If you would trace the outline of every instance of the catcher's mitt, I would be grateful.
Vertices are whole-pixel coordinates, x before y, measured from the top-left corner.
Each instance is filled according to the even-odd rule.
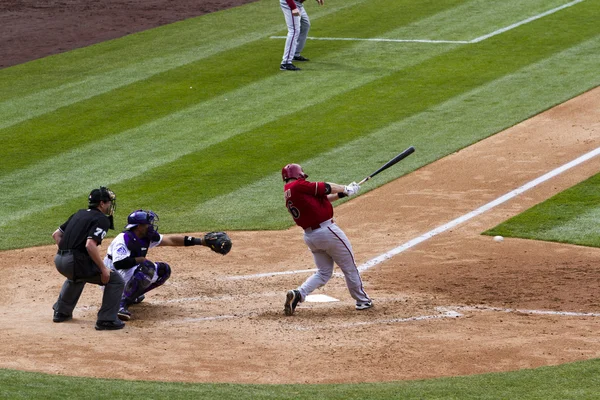
[[[204,236],[204,240],[205,246],[218,253],[224,255],[230,251],[232,246],[232,242],[228,235],[224,232],[209,232]]]

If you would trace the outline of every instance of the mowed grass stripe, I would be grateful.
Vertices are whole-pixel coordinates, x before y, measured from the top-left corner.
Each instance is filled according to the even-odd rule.
[[[578,43],[586,35],[582,32],[578,38],[554,35],[550,44],[544,36],[533,37],[528,41],[516,35],[506,41],[492,40],[487,45],[463,47],[430,60],[425,64],[395,73],[348,92],[323,104],[312,106],[285,118],[265,125],[244,135],[223,141],[200,152],[192,153],[181,158],[166,168],[150,171],[142,177],[135,179],[135,183],[152,190],[154,201],[167,204],[172,189],[177,192],[179,201],[192,204],[200,199],[205,199],[224,194],[236,189],[240,183],[254,181],[274,170],[278,169],[288,160],[303,160],[328,151],[356,139],[368,132],[379,129],[401,119],[417,114],[470,90],[517,71],[533,62],[537,62]],[[525,55],[520,59],[501,64],[499,59],[508,48]],[[435,76],[431,71],[432,65],[445,65],[452,74]],[[121,183],[127,197],[134,197],[133,182]],[[564,18],[554,22],[568,28],[568,21]],[[303,129],[305,121],[310,121],[311,130]],[[190,177],[197,177],[198,184],[190,184]],[[419,102],[410,102],[410,98],[420,98]],[[489,65],[499,65],[497,69],[490,69]],[[202,165],[201,171],[196,170],[198,165]],[[471,75],[471,71],[477,71],[477,75]],[[538,51],[528,51],[534,48]]]
[[[348,24],[347,21],[364,20],[368,22],[384,20],[397,18],[396,13],[390,11],[388,6],[389,2],[384,2],[374,8],[359,10],[355,7],[343,10],[331,16],[326,21],[319,21],[318,26],[312,30],[310,35],[316,37],[409,39],[454,40],[470,40],[498,29],[564,4],[566,0],[531,0],[524,2],[477,0],[470,1],[452,2],[453,6],[437,13],[430,18],[416,21],[409,25],[400,27],[396,30],[391,30],[384,34],[368,29],[355,29],[354,23]],[[410,13],[424,5],[420,2],[401,8],[400,13]],[[395,48],[401,51],[402,47],[396,44]]]
[[[144,204],[148,204],[148,206],[154,208],[158,207],[162,210],[170,210],[168,212],[180,213],[185,220],[185,213],[189,211],[191,205],[186,203],[181,201],[182,200],[179,196],[179,190],[171,190],[171,197],[169,203],[165,204],[161,204],[155,201],[155,199],[150,196],[146,195],[144,190],[140,190],[137,192],[137,197],[133,197],[130,199],[132,202],[132,207],[138,207]],[[92,180],[80,180],[76,182],[79,184],[79,192],[85,192],[89,190],[88,186],[91,182],[95,182],[106,183],[102,176],[99,177],[97,173]],[[203,193],[197,193],[197,197],[191,206],[194,207],[205,199],[202,198]],[[51,218],[55,213],[57,209],[55,208],[48,213],[43,213],[37,216],[40,217],[44,217]],[[15,224],[10,223],[10,226],[17,225],[21,222],[31,221],[35,223],[36,218],[25,218],[19,221],[15,221]],[[359,69],[353,68],[355,69],[348,68],[348,71],[341,71],[347,74],[349,70],[357,76],[359,76],[363,71]],[[191,183],[189,184],[192,186],[197,184],[195,180],[196,173],[192,172],[191,174],[188,174]],[[380,68],[376,75],[378,76],[382,76],[386,75],[389,71],[385,68]],[[75,198],[74,201],[68,203],[73,203],[75,208],[77,205],[82,206],[81,202],[79,198]],[[198,170],[204,169],[204,164],[206,161],[202,159],[200,162]],[[127,183],[134,186],[137,184],[135,179],[134,179]],[[169,185],[168,178],[162,182],[167,188]],[[69,193],[69,196],[74,197],[78,197],[76,193]],[[121,169],[125,171],[127,170],[127,165],[123,165]],[[36,202],[34,201],[32,205],[32,210],[35,210]],[[176,168],[176,163],[168,166],[170,168]],[[239,182],[239,187],[249,182]],[[57,185],[55,191],[61,189],[60,185]],[[156,171],[152,171],[154,173],[160,169],[157,163]],[[314,137],[318,137],[318,131],[316,131]],[[418,46],[412,46],[413,49],[418,49]],[[145,138],[142,138],[137,142],[144,141]],[[243,214],[240,214],[239,218],[243,218]],[[163,175],[159,173],[158,176],[159,178]],[[27,191],[27,186],[22,190]],[[177,225],[172,225],[175,230]],[[124,202],[120,202],[121,206],[123,206]],[[38,193],[38,191],[31,191],[34,193]],[[310,129],[313,129],[311,122]],[[411,48],[411,46],[406,46],[406,48]],[[173,205],[174,201],[178,204]],[[334,72],[338,74],[339,70]],[[368,131],[365,131],[365,134],[368,134]],[[316,151],[315,153],[310,155],[318,154]],[[278,165],[277,170],[281,167]],[[269,151],[268,147],[265,151]],[[100,168],[97,170],[101,170],[104,168]],[[139,185],[137,187],[145,187]],[[269,196],[268,192],[265,196]],[[324,75],[328,72],[323,72]],[[135,142],[132,147],[135,147]],[[347,51],[350,51],[349,47]],[[416,100],[419,97],[415,97]],[[218,154],[217,152],[212,154]],[[269,173],[273,173],[270,170]],[[189,188],[188,190],[194,190]],[[67,205],[63,206],[67,208]],[[344,50],[342,48],[342,53]]]
[[[224,51],[236,48],[261,39],[279,30],[281,26],[281,12],[272,15],[261,9],[256,18],[248,19],[246,13],[254,13],[257,7],[253,5],[240,16],[232,16],[228,24],[237,25],[241,19],[254,21],[251,26],[241,24],[245,29],[228,30],[224,31],[218,27],[206,27],[208,21],[214,21],[213,14],[191,21],[174,24],[136,35],[112,42],[110,46],[102,44],[83,50],[77,50],[72,53],[89,52],[93,49],[102,56],[93,54],[88,57],[80,56],[74,65],[64,66],[64,62],[50,73],[41,61],[0,71],[0,84],[11,82],[10,91],[0,92],[0,130],[73,104],[149,78],[153,76],[218,54]],[[366,0],[353,0],[327,8],[328,14]],[[103,51],[96,49],[107,46],[111,51]],[[160,53],[155,57],[157,50],[160,42]],[[146,39],[141,43],[138,36],[142,36]],[[269,11],[274,7],[261,7]],[[32,87],[31,83],[40,83]],[[23,81],[24,76],[30,78]],[[40,67],[44,72],[41,76]]]
[[[113,73],[120,75],[119,70],[125,71],[137,66],[143,70],[155,68],[157,72],[164,72],[162,64],[171,65],[179,63],[187,64],[189,60],[203,58],[205,52],[213,54],[222,50],[242,45],[247,42],[254,40],[253,35],[261,35],[279,25],[281,12],[268,5],[269,0],[263,0],[234,8],[166,25],[113,40],[32,61],[27,63],[0,70],[0,99],[10,99],[30,95],[34,95],[40,91],[54,89],[77,82],[84,82],[92,77]],[[365,0],[348,0],[353,3]],[[254,18],[247,18],[250,13]]]
[[[311,80],[300,80],[293,88],[302,93],[316,93],[309,97],[302,97],[293,102],[289,102],[289,75],[277,74],[262,81],[244,87],[211,100],[119,134],[77,148],[10,173],[0,179],[0,184],[4,189],[0,194],[3,207],[0,211],[0,226],[62,203],[71,198],[83,195],[86,189],[81,186],[81,182],[97,182],[98,171],[102,169],[104,180],[98,182],[118,182],[144,174],[148,169],[157,168],[186,154],[203,149],[210,145],[284,117],[310,106],[327,101],[330,97],[358,87],[385,74],[389,74],[393,70],[377,70],[365,75],[362,70],[351,69],[340,74],[338,70],[313,73]],[[430,48],[427,53],[414,46],[410,51],[410,56],[399,60],[395,68],[407,68],[442,52],[443,48]],[[369,52],[362,43],[357,51]],[[353,49],[335,55],[351,54]],[[95,159],[93,163],[80,162]],[[38,202],[44,203],[41,209]],[[97,157],[98,153],[106,156]],[[30,182],[24,187],[23,182]]]
[[[558,18],[542,26],[551,30],[559,27],[563,29],[550,38],[543,36],[532,36],[525,28],[520,37],[518,32],[508,35],[504,41],[497,39],[474,46],[465,46],[429,60],[423,64],[399,71],[333,98],[325,103],[309,107],[286,118],[265,125],[240,137],[221,142],[199,153],[193,153],[177,160],[173,168],[168,168],[155,176],[150,173],[143,183],[148,184],[160,178],[184,187],[185,177],[192,176],[195,165],[203,165],[202,174],[208,178],[222,175],[218,172],[225,164],[234,174],[243,175],[242,181],[253,180],[288,159],[305,159],[317,153],[324,152],[399,120],[426,110],[464,92],[488,83],[578,44],[584,39],[598,35],[591,16],[587,25],[579,19],[570,21],[580,29],[577,38],[569,34],[569,18]],[[203,197],[229,192],[234,183],[213,181],[203,192]],[[502,63],[502,57],[508,50],[521,54],[520,59],[512,59]],[[431,69],[439,65],[444,65],[449,73],[436,75]],[[195,187],[189,194],[190,200],[198,195]],[[180,192],[180,198],[185,199],[184,193]],[[205,160],[218,160],[210,164]],[[305,124],[310,120],[310,130]]]
[[[311,172],[311,177],[343,182],[371,173],[372,166],[385,162],[394,151],[404,147],[406,141],[417,146],[418,152],[399,166],[378,176],[365,189],[373,188],[404,173],[417,168],[491,134],[587,89],[590,81],[597,77],[594,72],[597,60],[585,55],[600,54],[600,41],[596,38],[498,79],[412,117],[395,123],[369,135],[317,157],[299,160]],[[119,207],[116,220],[118,228],[125,223],[126,214],[133,208],[144,207],[159,211],[162,217],[161,228],[162,232],[176,232],[219,229],[255,229],[259,227],[275,229],[289,226],[289,218],[281,205],[279,168],[257,182],[242,182],[238,190],[210,199],[198,198],[196,203],[189,205],[181,202],[176,191],[172,191],[172,197],[167,204],[161,204],[141,190],[133,199],[119,194]],[[18,247],[28,244],[47,244],[49,228],[44,228],[44,221],[53,221],[57,225],[75,208],[84,206],[84,192],[89,188],[81,187],[79,196],[67,196],[64,205],[60,202],[44,212],[35,213],[6,225],[3,230],[14,234],[0,236],[0,248]],[[198,185],[196,176],[190,176],[190,185]],[[570,89],[558,99],[555,94],[566,88]],[[98,184],[106,182],[100,177],[95,177]],[[55,192],[51,192],[47,203],[53,200]],[[533,88],[530,82],[539,82]],[[361,155],[354,159],[348,155]]]
[[[98,170],[105,171],[101,182],[120,182],[144,174],[147,169],[157,168],[186,154],[203,149],[217,142],[251,130],[315,104],[325,102],[332,96],[356,88],[385,74],[390,74],[391,70],[373,70],[369,75],[360,70],[328,70],[324,71],[311,74],[311,79],[303,79],[294,84],[294,90],[303,93],[316,93],[312,96],[304,96],[290,103],[289,75],[278,74],[189,108],[116,135],[107,137],[10,173],[0,179],[0,184],[4,189],[0,194],[4,206],[0,211],[0,226],[62,203],[71,198],[83,195],[85,190],[81,182],[97,182]],[[414,46],[410,51],[410,57],[401,57],[395,68],[407,68],[445,50],[438,47],[427,48],[427,53]],[[338,51],[332,58],[344,58],[356,51],[367,54],[373,51],[363,44],[355,44],[355,49]],[[80,162],[95,159],[93,163]],[[22,182],[30,182],[25,188]],[[98,153],[106,156],[97,157]],[[40,208],[39,202],[45,203]]]
[[[415,145],[418,151],[412,156],[393,168],[382,173],[362,188],[364,193],[392,180],[515,124],[555,104],[559,103],[587,90],[590,82],[597,78],[594,67],[599,60],[585,56],[592,54],[600,54],[600,42],[597,37],[581,44],[479,87],[406,119],[398,121],[342,146],[312,158],[291,161],[300,162],[312,178],[346,183],[367,176],[374,167],[383,164],[399,151],[410,145]],[[281,203],[281,184],[279,170],[259,180],[248,184],[237,190],[197,204],[184,226],[187,231],[200,224],[216,226],[220,223],[235,229],[251,229],[259,224],[273,230],[289,226],[289,218]],[[247,200],[243,209],[243,219],[238,218],[239,206],[237,199]],[[554,79],[547,79],[563,69],[568,65],[569,74],[562,73]],[[557,93],[563,88],[570,88],[569,92],[558,98]],[[529,87],[531,82],[544,82],[533,88]],[[222,211],[217,214],[213,213],[216,208]]]
[[[266,76],[282,73],[277,69],[279,57],[274,60],[269,54],[281,54],[281,45],[269,39],[265,39],[243,47],[223,52],[216,56],[186,65],[95,97],[63,108],[51,114],[32,119],[0,131],[5,143],[4,147],[0,149],[0,155],[6,162],[0,166],[0,175],[52,156],[94,140],[136,127],[142,124],[165,116],[227,92],[237,87],[255,82]],[[420,14],[414,13],[403,20],[388,22],[396,24],[406,23],[436,10],[426,10]],[[19,148],[24,139],[28,150],[26,154],[13,151]],[[240,60],[253,67],[240,70]],[[380,29],[387,28],[386,24],[381,24]],[[350,42],[344,46],[353,46]],[[198,90],[189,90],[190,86]]]

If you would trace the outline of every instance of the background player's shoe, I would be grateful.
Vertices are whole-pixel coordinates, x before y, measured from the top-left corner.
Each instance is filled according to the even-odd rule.
[[[299,291],[297,290],[289,290],[286,295],[286,301],[284,307],[285,315],[289,316],[293,315],[294,312],[297,305],[300,300],[301,296]]]
[[[145,298],[145,295],[143,294],[135,298],[135,301],[134,299],[133,304],[138,304],[142,302]]]
[[[290,71],[298,71],[302,70],[291,63],[286,63],[288,64],[281,64],[280,66],[280,70],[285,71],[285,70]]]
[[[66,321],[72,319],[72,315],[70,315],[54,311],[53,318],[53,322],[58,323]]]
[[[293,56],[293,61],[297,61],[304,62],[310,61],[309,59],[302,56],[303,55]]]
[[[129,321],[131,318],[131,314],[127,309],[126,307],[121,307],[119,310],[117,315],[120,320],[123,321]]]
[[[371,308],[373,305],[372,301],[370,301],[366,302],[356,303],[356,310],[363,310]]]
[[[125,323],[117,319],[116,321],[107,321],[99,320],[96,322],[95,329],[98,330],[115,330],[122,329],[125,325]]]

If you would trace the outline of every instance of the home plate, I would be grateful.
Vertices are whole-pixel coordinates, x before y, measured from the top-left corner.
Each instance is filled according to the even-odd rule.
[[[314,295],[310,295],[306,296],[305,301],[308,302],[334,302],[339,301],[338,299],[322,294],[316,294]]]

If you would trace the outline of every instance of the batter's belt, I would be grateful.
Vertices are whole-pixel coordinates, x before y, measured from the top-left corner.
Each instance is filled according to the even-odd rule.
[[[333,224],[334,223],[334,219],[330,219],[310,227],[304,229],[305,233],[310,233],[321,228],[327,227]]]

